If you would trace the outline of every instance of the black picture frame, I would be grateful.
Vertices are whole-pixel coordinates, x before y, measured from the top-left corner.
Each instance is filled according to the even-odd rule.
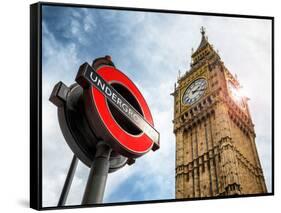
[[[274,17],[268,16],[234,14],[215,13],[203,12],[185,11],[167,10],[155,9],[141,8],[119,7],[96,5],[73,4],[61,3],[40,2],[35,4],[30,5],[30,207],[37,210],[65,209],[72,208],[78,208],[104,206],[126,205],[150,203],[156,203],[171,202],[195,200],[225,199],[237,197],[269,196],[275,195],[274,188],[275,190],[274,183]],[[272,95],[272,151],[272,192],[258,195],[245,195],[221,197],[192,198],[163,200],[143,201],[97,204],[85,205],[77,205],[45,207],[42,206],[42,6],[70,7],[77,8],[91,8],[116,10],[127,11],[157,12],[164,13],[196,15],[223,17],[250,18],[257,19],[266,19],[271,21],[272,49],[271,47],[272,60],[271,58],[272,66],[272,89],[271,87]]]

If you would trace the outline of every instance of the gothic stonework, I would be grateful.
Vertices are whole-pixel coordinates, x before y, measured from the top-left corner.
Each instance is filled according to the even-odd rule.
[[[219,55],[208,41],[206,37],[204,28],[201,28],[202,39],[200,45],[192,55],[191,69],[178,79],[174,92],[172,94],[174,97],[174,131],[176,138],[176,198],[186,198],[248,194],[266,193],[267,191],[261,166],[255,144],[255,135],[254,126],[249,111],[246,97],[240,96],[239,91],[240,86],[236,76],[232,75],[221,60]]]

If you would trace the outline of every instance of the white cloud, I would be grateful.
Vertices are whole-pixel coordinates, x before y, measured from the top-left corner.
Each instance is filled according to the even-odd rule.
[[[68,84],[69,84],[75,76],[68,76],[67,74],[69,70],[78,69],[74,65],[78,63],[74,44],[67,47],[63,47],[57,42],[44,23],[43,24],[43,34],[44,38],[43,47],[43,53],[44,57],[42,73],[43,77],[42,86],[42,139],[43,177],[43,206],[56,206],[59,198],[66,174],[72,158],[72,153],[65,141],[60,130],[57,115],[57,108],[48,100],[55,84],[60,80],[61,80]]]

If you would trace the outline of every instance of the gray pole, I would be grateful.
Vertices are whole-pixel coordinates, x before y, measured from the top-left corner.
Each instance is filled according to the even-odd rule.
[[[69,191],[74,175],[75,172],[77,167],[78,160],[76,156],[74,154],[72,160],[72,161],[69,169],[66,178],[61,194],[59,199],[58,206],[64,206],[68,195]]]
[[[112,150],[107,144],[102,141],[101,141],[97,143],[96,152],[95,158],[91,167],[90,172],[82,201],[82,205],[89,204],[93,204],[102,203],[103,201],[103,197],[107,179],[110,163],[109,159]]]

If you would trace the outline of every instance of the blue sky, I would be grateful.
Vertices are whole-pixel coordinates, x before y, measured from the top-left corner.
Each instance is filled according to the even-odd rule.
[[[220,54],[225,64],[232,73],[236,73],[247,94],[251,99],[249,103],[255,125],[257,136],[256,141],[266,179],[267,187],[271,192],[271,120],[270,116],[271,108],[271,75],[270,22],[265,20],[215,17],[188,15],[135,12],[125,12],[110,10],[58,7],[43,6],[43,148],[43,206],[52,206],[56,205],[72,155],[62,136],[57,120],[56,109],[48,100],[53,87],[60,80],[68,85],[72,84],[80,65],[85,62],[91,63],[93,59],[106,55],[111,55],[115,65],[133,80],[142,92],[151,109],[156,128],[161,133],[161,149],[156,152],[151,152],[137,160],[134,165],[125,167],[117,172],[109,175],[105,195],[105,202],[120,202],[124,201],[169,199],[174,198],[175,141],[172,131],[173,107],[173,99],[171,95],[179,70],[183,73],[189,69],[191,47],[196,48],[199,44],[201,37],[199,29],[202,25],[206,28],[210,43],[220,50]],[[89,170],[80,162],[66,203],[75,205],[80,204]]]

